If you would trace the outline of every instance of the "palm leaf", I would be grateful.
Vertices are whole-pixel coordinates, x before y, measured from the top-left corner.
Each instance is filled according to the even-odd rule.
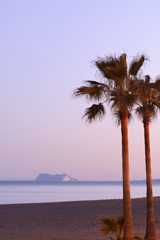
[[[118,240],[124,240],[124,217],[122,216],[117,216],[113,217],[105,217],[101,218],[102,224],[103,222],[103,225],[100,229],[99,227],[99,231],[106,235],[108,235],[109,238],[113,240],[113,239]],[[134,236],[134,239],[137,240],[142,240],[143,238],[139,236]]]
[[[96,67],[98,68],[102,75],[103,76],[108,79],[116,80],[120,78],[124,78],[126,76],[127,72],[126,54],[123,54],[119,56],[121,57],[111,56],[103,58],[98,58],[95,62]]]
[[[159,92],[160,90],[160,76],[159,77],[158,76],[156,80],[153,84],[152,82],[154,88],[158,90]]]
[[[130,65],[129,70],[129,74],[132,74],[130,75],[136,76],[142,66],[147,59],[144,55],[142,55],[139,57],[134,58]]]
[[[105,112],[105,111],[104,107],[102,103],[98,103],[100,104],[93,104],[91,107],[87,108],[83,117],[86,117],[87,121],[91,122],[98,118],[100,119],[104,116]]]
[[[150,103],[144,104],[143,105],[136,108],[136,113],[138,117],[144,121],[146,120],[149,121],[152,119],[156,118],[158,109],[157,106],[155,106],[152,102],[148,102]]]
[[[142,106],[140,106],[136,108],[135,112],[140,119],[143,119],[144,111],[144,107]]]
[[[150,77],[151,76],[147,75],[145,76],[145,80],[135,80],[131,82],[130,87],[131,92],[138,98],[141,100],[139,101],[145,102],[150,99],[150,100],[154,101],[152,100],[157,100],[159,95],[160,95],[158,91],[155,86],[155,83],[151,83],[150,81]]]
[[[101,220],[103,224],[103,226],[99,229],[103,234],[108,235],[112,234],[112,235],[116,236],[116,239],[121,239],[123,238],[122,234],[123,236],[124,220],[123,216],[116,216],[114,217],[105,217],[101,218]]]
[[[153,119],[157,117],[157,110],[158,110],[155,105],[151,102],[150,105],[149,103],[146,109],[146,115],[150,117],[150,119]]]
[[[127,75],[127,67],[126,54],[122,54],[119,58],[120,59],[119,64],[119,68],[121,71],[123,77]]]
[[[129,90],[128,88],[129,92],[130,92],[136,96],[141,95],[142,91],[143,93],[143,88],[142,88],[144,81],[145,80],[141,79],[133,78],[135,79],[131,79],[129,82],[129,87],[128,85]]]
[[[96,85],[100,86],[98,85],[104,86],[108,87],[107,86],[106,84],[95,81],[91,80],[87,80],[84,82],[86,82],[92,85]]]
[[[156,97],[158,98],[152,100],[153,104],[159,109],[160,109],[160,96]]]
[[[82,86],[78,88],[74,91],[74,96],[79,97],[84,95],[90,99],[91,100],[93,99],[98,100],[102,99],[104,96],[106,91],[104,86],[102,85],[95,85],[88,87],[86,86]]]

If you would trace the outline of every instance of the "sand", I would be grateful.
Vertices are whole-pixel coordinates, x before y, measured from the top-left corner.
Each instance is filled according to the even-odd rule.
[[[107,238],[97,230],[101,226],[100,217],[103,216],[110,216],[120,214],[122,213],[122,200],[104,200],[102,201],[85,201],[77,202],[55,203],[29,204],[0,205],[0,240],[103,240]],[[146,202],[145,198],[140,199],[132,199],[134,225],[136,234],[143,236],[145,231],[146,213]],[[158,237],[160,240],[160,197],[154,198],[155,210],[155,219]]]

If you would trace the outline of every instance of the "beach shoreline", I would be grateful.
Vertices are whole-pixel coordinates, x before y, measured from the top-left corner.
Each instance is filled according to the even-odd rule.
[[[109,216],[122,215],[122,199],[116,200],[102,200],[80,201],[49,203],[36,203],[0,205],[0,239],[7,240],[74,240],[72,239],[81,240],[103,240],[107,238],[98,230],[101,225],[100,217],[105,216]],[[133,215],[133,219],[136,236],[137,235],[143,236],[145,232],[146,216],[146,198],[138,198],[136,199],[132,199]],[[158,239],[160,239],[160,197],[154,197],[155,215],[155,220]]]

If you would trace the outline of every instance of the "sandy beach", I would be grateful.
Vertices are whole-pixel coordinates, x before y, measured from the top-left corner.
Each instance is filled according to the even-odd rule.
[[[100,219],[101,216],[108,216],[120,214],[122,213],[122,200],[104,200],[102,201],[87,201],[77,202],[55,203],[29,204],[0,205],[0,239],[3,240],[76,240],[101,240],[106,239],[98,230],[101,224]],[[145,230],[146,212],[145,214],[146,207],[146,203],[144,198],[140,199],[132,199],[135,231],[136,234],[143,236]],[[160,197],[154,198],[155,208],[155,217],[158,239],[160,236]]]

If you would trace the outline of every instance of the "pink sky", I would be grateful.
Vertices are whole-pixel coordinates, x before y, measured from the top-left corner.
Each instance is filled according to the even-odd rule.
[[[81,180],[106,180],[121,179],[121,141],[120,128],[116,124],[109,111],[103,121],[88,126],[82,118],[85,107],[89,106],[88,102],[81,99],[75,100],[72,96],[73,89],[83,84],[83,80],[100,78],[92,63],[98,55],[102,57],[111,53],[121,53],[125,51],[128,55],[130,60],[138,53],[146,53],[150,60],[144,68],[144,73],[149,74],[154,77],[160,73],[159,48],[160,36],[157,24],[160,20],[159,10],[160,4],[159,0],[153,1],[115,1],[97,0],[79,1],[69,0],[53,1],[49,0],[45,1],[34,0],[34,1],[7,0],[0,3],[0,27],[1,31],[0,44],[1,51],[0,58],[0,80],[1,84],[0,93],[1,124],[0,139],[0,157],[1,161],[0,174],[0,179],[34,179],[39,172],[58,173],[66,173]],[[143,131],[142,123],[134,118],[131,122],[129,128],[131,171],[131,179],[145,179],[144,158]],[[159,168],[160,142],[160,117],[152,123],[151,132],[153,178],[160,178]]]

